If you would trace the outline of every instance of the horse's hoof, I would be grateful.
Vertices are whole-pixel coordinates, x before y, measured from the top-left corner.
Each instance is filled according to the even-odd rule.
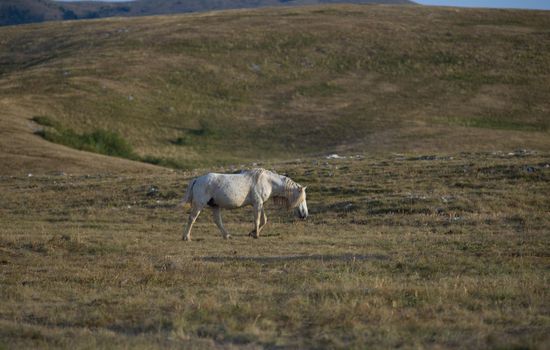
[[[183,236],[182,239],[184,241],[191,241],[191,238],[187,236]]]
[[[232,236],[231,235],[227,235],[222,238],[226,239],[232,239]]]
[[[256,234],[253,233],[249,235],[251,236],[251,237],[255,239],[257,239],[259,236]]]

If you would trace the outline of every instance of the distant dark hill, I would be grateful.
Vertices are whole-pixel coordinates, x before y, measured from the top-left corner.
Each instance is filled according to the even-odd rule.
[[[52,0],[0,0],[0,26],[58,20],[99,18],[121,16],[139,16],[193,12],[199,12],[215,10],[283,6],[292,6],[345,3],[362,4],[413,4],[407,0],[281,0],[141,0],[121,3],[103,2],[60,2]]]
[[[63,19],[63,10],[58,4],[48,0],[2,0],[0,3],[0,25],[8,25],[56,20]]]

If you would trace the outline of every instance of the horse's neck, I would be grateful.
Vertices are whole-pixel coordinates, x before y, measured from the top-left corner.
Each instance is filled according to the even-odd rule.
[[[286,191],[286,189],[285,178],[281,176],[275,174],[271,174],[269,178],[272,188],[272,195],[275,196],[281,196],[285,195]]]

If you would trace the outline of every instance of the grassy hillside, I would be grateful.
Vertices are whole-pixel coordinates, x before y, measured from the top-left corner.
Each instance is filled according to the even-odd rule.
[[[1,0],[0,5],[0,26],[58,20],[86,19],[121,16],[143,16],[163,14],[170,14],[230,9],[266,7],[283,6],[297,6],[321,4],[349,3],[362,4],[413,4],[407,0],[280,0],[140,0],[123,2],[79,1],[72,2],[49,0]]]
[[[328,161],[319,159],[281,164],[264,164],[308,185],[308,204],[311,214],[307,221],[297,221],[268,204],[268,224],[258,241],[247,237],[253,223],[251,210],[224,211],[224,220],[234,239],[223,241],[207,209],[195,225],[192,242],[181,242],[184,215],[176,205],[191,174],[143,176],[132,175],[2,177],[0,182],[2,223],[0,229],[0,348],[133,349],[172,348],[197,349],[356,349],[421,348],[448,349],[546,349],[550,340],[549,293],[550,214],[550,154],[514,153],[463,153],[436,157],[370,157]]]
[[[202,12],[206,11],[249,8],[284,6],[297,6],[327,4],[349,3],[356,4],[411,4],[414,2],[407,0],[182,0],[138,0],[131,3],[122,4],[128,9],[125,11],[116,10],[110,15],[135,16],[158,14],[170,14],[186,12]],[[73,3],[69,5],[77,11],[81,8],[79,3]]]
[[[204,14],[67,22],[0,28],[0,126],[11,135],[1,140],[4,161],[14,165],[2,168],[3,173],[23,172],[33,164],[17,165],[42,138],[32,133],[42,129],[54,134],[64,132],[31,122],[36,117],[44,117],[62,129],[77,135],[89,134],[99,129],[115,132],[130,145],[139,159],[186,168],[273,159],[285,159],[330,152],[439,152],[469,150],[509,150],[519,148],[550,149],[550,12],[473,10],[401,6],[333,6],[231,11]],[[72,166],[72,161],[53,161],[48,165],[52,171]],[[89,166],[97,165],[98,159],[90,157]],[[60,153],[66,148],[55,145]]]

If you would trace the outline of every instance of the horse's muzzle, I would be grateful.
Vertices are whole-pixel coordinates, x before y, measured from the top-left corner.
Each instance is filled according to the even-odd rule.
[[[301,208],[296,208],[295,211],[295,215],[299,218],[303,220],[305,220],[308,216],[308,212],[304,210],[304,211],[299,209]]]

